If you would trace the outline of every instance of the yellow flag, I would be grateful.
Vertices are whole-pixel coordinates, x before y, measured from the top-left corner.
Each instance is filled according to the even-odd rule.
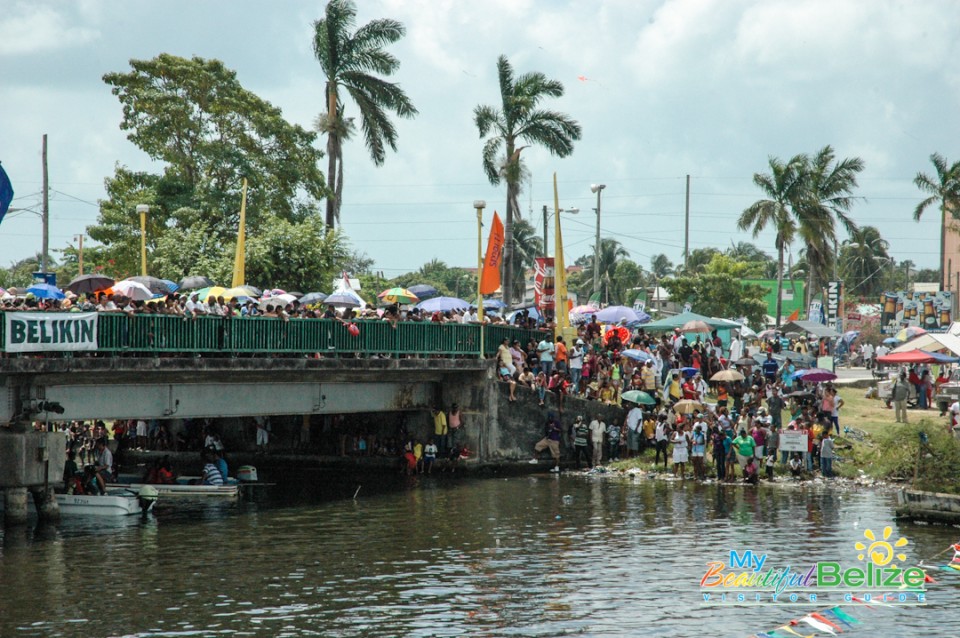
[[[245,284],[245,209],[246,203],[247,181],[244,177],[242,189],[242,197],[234,267],[232,283],[232,287],[240,286]]]
[[[569,327],[569,311],[568,307],[565,265],[563,252],[559,203],[556,172],[553,176],[555,215],[555,259],[554,263],[555,277],[555,336],[562,336],[564,328]]]

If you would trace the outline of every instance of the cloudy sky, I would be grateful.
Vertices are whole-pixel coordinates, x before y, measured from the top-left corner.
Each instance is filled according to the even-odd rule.
[[[408,36],[392,49],[403,63],[397,78],[421,112],[416,120],[399,122],[399,149],[382,168],[374,167],[360,141],[346,148],[344,227],[353,245],[370,255],[388,278],[413,269],[435,257],[457,266],[475,265],[476,229],[472,202],[479,198],[503,213],[505,190],[488,185],[481,167],[481,143],[471,117],[475,104],[497,104],[496,57],[506,53],[518,72],[538,70],[564,83],[567,95],[549,105],[579,120],[584,134],[573,155],[561,160],[538,148],[524,151],[533,183],[522,195],[522,208],[540,228],[542,205],[552,203],[551,174],[558,173],[561,208],[579,207],[580,215],[563,217],[568,263],[592,247],[596,204],[590,183],[604,183],[601,233],[618,237],[641,266],[662,251],[675,262],[682,260],[685,175],[691,175],[691,249],[753,239],[736,230],[737,215],[760,195],[750,178],[767,167],[768,156],[788,157],[832,144],[839,157],[860,156],[866,163],[853,216],[859,223],[879,226],[896,260],[911,259],[921,267],[935,267],[939,250],[936,209],[916,224],[911,213],[921,197],[911,181],[918,171],[931,172],[930,154],[937,151],[952,161],[960,160],[960,65],[956,64],[960,2],[863,0],[605,0],[569,2],[538,0],[359,0],[359,22],[389,16],[405,23]],[[42,134],[49,134],[51,249],[62,248],[96,220],[103,181],[117,165],[160,171],[120,132],[121,107],[101,78],[105,72],[129,70],[129,58],[149,59],[162,52],[221,59],[247,88],[281,108],[289,120],[308,127],[323,108],[323,77],[312,53],[312,22],[322,14],[323,2],[184,1],[6,0],[0,20],[0,160],[15,184],[16,207],[40,209]],[[41,220],[30,212],[10,213],[0,228],[0,264],[5,265],[41,250]],[[768,232],[754,241],[772,255],[774,238]]]

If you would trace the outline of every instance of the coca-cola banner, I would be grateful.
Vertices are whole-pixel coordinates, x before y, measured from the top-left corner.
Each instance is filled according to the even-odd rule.
[[[555,304],[555,274],[554,257],[535,258],[534,302],[537,308],[541,313],[554,310]]]

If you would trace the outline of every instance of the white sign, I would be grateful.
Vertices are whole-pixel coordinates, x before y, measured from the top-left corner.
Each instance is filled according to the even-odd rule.
[[[54,313],[32,312],[4,312],[5,324],[5,336],[4,351],[9,352],[50,352],[96,350],[98,346],[97,339],[97,313]]]
[[[806,432],[795,430],[783,430],[780,432],[779,447],[779,451],[790,452],[799,452],[804,453],[808,451],[808,437]]]
[[[841,285],[843,284],[839,281],[831,281],[827,283],[827,301],[826,305],[827,311],[827,325],[832,328],[839,331],[841,329],[838,325],[838,320],[840,313]]]

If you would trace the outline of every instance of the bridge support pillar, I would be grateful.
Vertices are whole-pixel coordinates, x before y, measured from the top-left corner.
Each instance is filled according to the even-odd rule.
[[[26,524],[27,520],[27,488],[23,487],[9,487],[4,490],[4,525],[8,528]]]
[[[40,522],[55,523],[60,521],[60,512],[54,489],[50,487],[37,487],[30,489],[38,516]]]

